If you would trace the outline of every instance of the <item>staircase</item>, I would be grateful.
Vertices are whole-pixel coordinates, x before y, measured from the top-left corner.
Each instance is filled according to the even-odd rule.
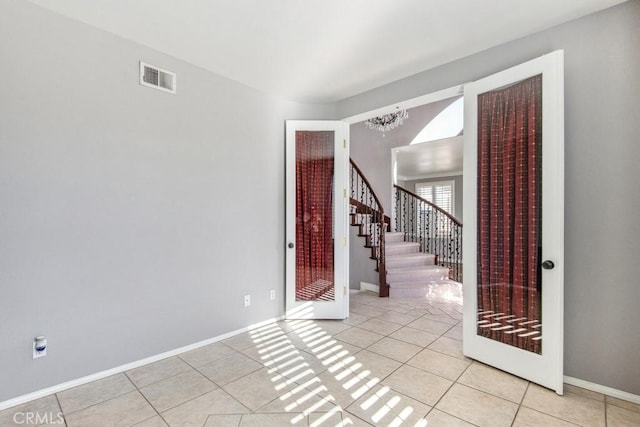
[[[395,201],[395,225],[396,231],[402,231],[404,235],[404,241],[419,243],[419,252],[435,254],[436,256],[434,263],[449,270],[448,279],[462,283],[462,223],[453,216],[432,203],[401,187],[394,185]]]
[[[430,292],[432,287],[444,281],[449,282],[449,268],[438,266],[436,262],[436,254],[427,254],[420,252],[420,244],[416,242],[406,242],[404,232],[386,233],[386,255],[387,283],[390,289],[390,297],[424,297]]]
[[[390,232],[390,218],[384,215],[382,206],[367,180],[355,163],[351,160],[351,187],[350,191],[351,225],[359,227],[357,235],[364,238],[364,246],[371,250],[370,258],[376,261],[375,267],[379,275],[379,296],[384,297],[423,297],[434,294],[434,289],[440,285],[449,285],[443,288],[458,289],[460,284],[452,280],[461,281],[461,224],[448,214],[436,206],[395,185],[396,197],[395,215],[397,232]]]

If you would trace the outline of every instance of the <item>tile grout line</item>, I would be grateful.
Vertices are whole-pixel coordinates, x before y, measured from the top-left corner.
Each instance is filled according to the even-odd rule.
[[[68,412],[68,416],[95,406],[114,400],[123,396],[130,393],[137,391],[135,384],[131,384],[134,386],[135,390],[130,390],[116,395],[109,398],[78,409]],[[119,374],[115,374],[108,377],[77,386],[67,390],[62,391],[64,392],[95,383],[114,376],[121,375]],[[58,396],[59,392],[58,393],[54,393],[59,403],[61,411],[66,421],[66,415],[67,415],[63,409]],[[127,376],[125,376],[129,382],[131,382]]]
[[[570,425],[578,427],[582,427],[582,425],[559,417],[542,411],[537,409],[531,408],[527,406],[523,405],[521,405],[521,407],[537,413],[554,419],[554,420],[558,420],[564,423],[570,424]]]
[[[531,382],[529,381],[528,381],[524,392],[521,397],[517,407],[516,412],[512,421],[511,424],[512,427],[516,420],[519,412],[522,407],[522,404],[527,393],[530,387]]]
[[[365,348],[360,348],[360,350],[354,354],[360,353],[361,351],[366,350],[372,353],[377,355],[378,354],[367,349],[369,348],[369,347],[379,342],[385,338],[389,336],[380,334],[382,337]],[[383,378],[379,378],[379,381],[375,384],[377,385],[381,384],[384,379],[387,378],[404,365],[404,363],[400,362],[400,366],[391,372]],[[358,375],[355,371],[351,371],[350,367],[344,367],[344,369],[349,370],[353,375],[357,377]],[[353,416],[356,416],[350,413],[352,412],[347,411],[347,407],[343,408],[339,405],[335,405],[343,410],[342,411],[342,412],[346,411]],[[334,339],[340,341],[339,339],[334,337],[334,336],[327,334],[329,337]],[[357,399],[356,399],[348,405],[346,406],[351,406]],[[405,395],[396,391],[396,393],[400,394],[404,396]],[[352,329],[357,327],[353,327],[346,330]],[[357,328],[366,331],[368,330],[366,330],[361,328]],[[320,360],[317,356],[313,355],[311,356],[314,356]],[[387,357],[385,356],[379,355],[379,356],[383,357]],[[351,356],[355,356],[352,353]],[[350,343],[349,343],[347,344],[354,345]],[[395,360],[390,358],[389,358],[391,360]],[[359,419],[361,418],[357,417],[355,417]],[[394,329],[394,331],[392,333],[396,331]],[[373,388],[372,386],[370,389]],[[367,331],[370,332],[372,331]]]
[[[304,362],[306,363],[305,359],[304,361],[304,356],[303,356],[299,354],[304,351],[303,350],[298,348],[291,339],[292,338],[288,336],[289,334],[276,322],[276,326],[282,333],[289,345],[291,345],[298,355],[302,357]],[[253,412],[251,413],[257,414],[259,410],[270,404],[276,400],[280,398],[280,396],[277,396],[272,399],[254,410],[249,409]],[[265,369],[269,370],[270,368],[264,365],[265,364],[261,361],[255,361],[259,363],[264,367],[260,368],[261,369]],[[292,379],[287,376],[283,375],[282,376],[285,380],[285,382]],[[251,374],[251,373],[249,373],[231,382],[234,382]],[[297,386],[302,386],[302,384],[299,384],[296,380],[291,383],[299,385]],[[313,369],[312,369],[309,364],[309,369],[311,369],[314,374]],[[308,388],[304,387],[302,387],[306,390]],[[257,370],[252,372],[252,373],[258,371]],[[244,407],[245,405],[240,402]],[[295,414],[292,411],[291,414]],[[252,347],[248,347],[247,349],[251,348]],[[234,395],[232,397],[235,399]],[[253,346],[257,346],[257,343],[256,345]],[[251,358],[254,360],[256,359]],[[290,333],[294,331],[289,332]],[[316,376],[318,375],[317,373]]]
[[[54,393],[55,398],[58,404],[58,409],[59,407],[60,412],[63,416],[64,421],[64,425],[68,427],[67,419],[66,418],[64,411],[62,410],[62,406],[59,399],[58,394],[59,393]]]
[[[446,390],[437,400],[433,406],[429,413],[436,409],[436,407],[448,392],[452,389],[454,385],[458,384],[458,381],[461,376],[470,368],[473,363],[470,363],[458,376],[449,386]],[[462,419],[441,409],[438,409],[438,410],[448,414],[458,419]],[[462,421],[468,422],[471,424],[469,421],[465,420]],[[443,378],[445,377],[440,377]]]
[[[182,358],[178,355],[175,355],[182,361],[189,366],[190,369],[196,372],[204,377],[208,381],[215,385],[217,388],[198,395],[176,405],[166,409],[162,412],[166,412],[173,409],[192,401],[218,389],[222,390],[224,392],[241,405],[245,407],[245,405],[238,401],[235,397],[231,395],[218,384],[205,375],[201,372],[194,366]],[[153,409],[162,420],[169,426],[169,422],[165,419],[163,415],[147,398],[138,386],[129,377],[125,371],[124,373],[125,375],[134,386],[136,389]],[[146,385],[142,388],[161,382],[168,379],[174,378],[189,371],[185,371],[180,373],[152,383]],[[220,357],[207,363],[212,363],[218,360],[224,359],[226,357]],[[239,350],[231,349],[239,353]],[[147,421],[144,420],[140,422]],[[226,346],[230,348],[232,347]]]
[[[246,407],[243,403],[239,401],[232,395],[225,390],[223,386],[217,383],[203,373],[195,366],[180,357],[180,355],[175,355],[181,360],[188,365],[191,370],[195,371],[217,387],[217,388],[193,397],[172,407],[168,408],[162,412],[166,412],[170,410],[192,401],[209,393],[218,389],[222,390],[226,394],[228,395],[238,403],[243,406]],[[169,424],[159,411],[148,400],[141,391],[139,391],[163,420],[165,423]],[[156,384],[167,379],[175,378],[177,376],[186,373],[187,371],[177,374],[144,386],[143,388],[153,384]],[[234,355],[228,355],[212,360],[201,366],[221,360]],[[235,379],[234,381],[245,377],[262,368],[260,368]],[[237,353],[244,354],[244,353],[229,346],[224,345]],[[255,362],[259,363],[261,362],[257,361]],[[252,360],[256,359],[251,358]]]
[[[123,372],[127,377],[134,385],[135,387],[139,389],[147,387],[153,385],[157,384],[168,379],[174,378],[178,376],[187,372],[189,371],[187,370],[180,372],[158,380],[152,382],[139,387],[127,373],[131,371],[125,371]],[[189,369],[193,369],[193,367],[187,363],[188,362],[182,361],[187,364]],[[150,364],[156,363],[158,362],[153,362]],[[170,359],[168,358],[166,359],[161,359],[164,360]],[[149,366],[147,365],[143,365],[143,367],[145,366]],[[139,368],[135,368],[133,369],[137,369]]]
[[[431,408],[424,416],[425,419],[436,407],[436,406],[440,401],[447,393],[453,386],[455,384],[457,384],[457,381],[471,365],[471,363],[458,375],[457,379],[453,381],[449,379],[434,373],[408,364],[407,362],[400,362],[401,364],[400,366],[381,379],[378,384],[382,384],[383,381],[391,376],[400,369],[405,366],[411,367],[438,377],[452,382],[443,394],[442,394]],[[428,346],[432,344],[441,338],[453,328],[457,326],[459,322],[458,322],[442,332],[437,339],[433,341],[425,347],[418,346],[423,348],[418,353],[422,352],[423,350],[428,349]],[[376,343],[380,341],[380,339],[366,348],[369,352],[368,348]],[[424,402],[417,399],[416,400],[428,406],[431,406]],[[432,319],[426,319],[434,321],[444,324],[444,322],[440,322],[436,320]],[[451,414],[447,414],[452,416],[457,419],[461,419]],[[404,394],[394,390],[395,392],[404,396]],[[419,319],[423,318],[426,314],[418,318]],[[422,329],[414,328],[413,329],[420,330]],[[425,332],[433,333],[434,332],[424,331]],[[429,313],[431,316],[435,314]],[[433,349],[429,351],[434,351]],[[409,359],[410,361],[413,357]],[[466,422],[468,421],[462,420]],[[392,389],[391,387],[388,388]],[[437,352],[443,354],[443,353]],[[382,356],[385,357],[387,356]]]
[[[131,382],[138,392],[149,405],[156,413],[162,420],[166,425],[170,425],[169,424],[159,411],[148,399],[140,389],[127,374],[127,372],[124,372],[124,374],[130,382]],[[141,423],[142,422],[146,421],[146,419],[142,421],[133,425],[134,426]],[[154,417],[150,417],[148,419],[152,418]],[[172,377],[169,378],[173,378],[173,375]]]

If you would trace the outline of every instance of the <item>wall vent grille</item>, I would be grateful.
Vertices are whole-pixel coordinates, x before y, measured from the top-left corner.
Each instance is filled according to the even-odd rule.
[[[140,61],[140,84],[144,86],[155,88],[163,91],[175,94],[176,92],[176,74],[174,73]]]

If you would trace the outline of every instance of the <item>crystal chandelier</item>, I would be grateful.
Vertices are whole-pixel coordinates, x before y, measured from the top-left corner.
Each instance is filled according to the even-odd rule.
[[[404,108],[402,110],[384,115],[371,118],[364,121],[364,123],[368,128],[382,132],[384,137],[384,133],[394,129],[402,125],[404,120],[408,118],[408,113]]]

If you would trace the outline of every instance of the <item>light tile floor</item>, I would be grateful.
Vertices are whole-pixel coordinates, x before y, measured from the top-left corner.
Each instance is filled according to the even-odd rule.
[[[205,347],[62,392],[0,412],[0,426],[31,425],[104,426],[297,426],[365,426],[369,425],[416,426],[640,426],[640,406],[570,386],[563,397],[526,381],[463,357],[461,338],[461,305],[441,300],[381,299],[371,293],[351,294],[351,317],[344,321],[285,321],[271,324]]]

